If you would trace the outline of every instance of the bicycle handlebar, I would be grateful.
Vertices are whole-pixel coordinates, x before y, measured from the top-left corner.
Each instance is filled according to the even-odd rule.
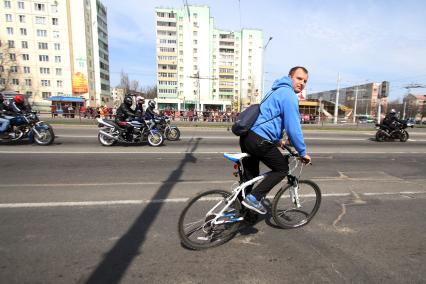
[[[300,155],[290,147],[284,144],[282,144],[281,147],[287,150],[291,155],[292,156],[296,157],[300,157]]]
[[[309,159],[309,163],[307,159],[304,159],[304,157],[302,157],[295,151],[290,147],[284,144],[282,144],[281,147],[285,149],[289,152],[291,156],[301,159],[303,163],[307,164],[308,163],[312,165],[312,163]]]

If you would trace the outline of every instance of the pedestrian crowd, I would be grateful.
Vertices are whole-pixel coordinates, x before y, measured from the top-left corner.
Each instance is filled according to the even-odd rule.
[[[164,115],[169,117],[175,121],[193,121],[216,122],[234,122],[239,112],[231,111],[224,111],[211,109],[203,111],[197,111],[193,109],[183,110],[178,111],[178,110],[168,108],[159,111],[160,115]],[[94,119],[99,117],[104,118],[111,119],[115,118],[117,109],[116,107],[101,106],[99,107],[75,107],[70,104],[67,104],[58,109],[54,106],[51,107],[51,116],[56,117],[73,118],[78,117],[90,119]]]

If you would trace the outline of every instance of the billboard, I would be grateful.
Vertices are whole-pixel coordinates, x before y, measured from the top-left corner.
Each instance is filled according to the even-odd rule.
[[[75,94],[83,94],[88,93],[88,81],[87,76],[86,59],[81,57],[75,59],[74,69],[75,71],[73,75],[72,76],[72,92]]]

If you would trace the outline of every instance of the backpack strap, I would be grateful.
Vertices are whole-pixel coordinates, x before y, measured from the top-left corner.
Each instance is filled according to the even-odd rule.
[[[278,88],[274,90],[270,90],[267,94],[264,99],[263,98],[259,105],[259,114],[261,114],[261,104],[266,101],[267,98],[271,95],[277,90],[280,88]],[[279,115],[278,113],[278,115],[271,118],[267,120],[257,124],[251,127],[254,128],[260,125],[270,121],[278,117]]]

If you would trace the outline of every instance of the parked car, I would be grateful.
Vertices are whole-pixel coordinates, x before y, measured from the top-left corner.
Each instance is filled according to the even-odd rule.
[[[371,115],[358,115],[357,118],[358,123],[374,123],[375,121]]]

